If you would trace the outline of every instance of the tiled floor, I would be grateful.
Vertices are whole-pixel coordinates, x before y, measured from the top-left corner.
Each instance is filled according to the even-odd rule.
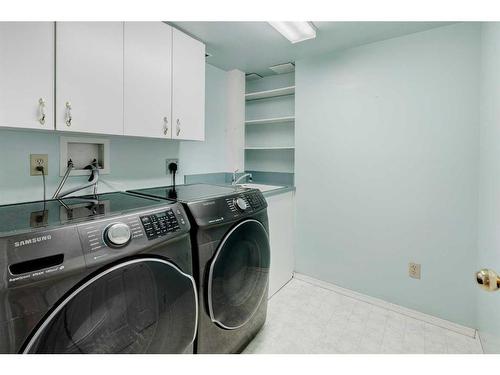
[[[270,299],[267,322],[261,331],[245,350],[244,354],[257,353],[265,354],[290,353],[440,353],[473,354],[483,353],[479,340],[442,328],[406,316],[293,278],[289,283]]]

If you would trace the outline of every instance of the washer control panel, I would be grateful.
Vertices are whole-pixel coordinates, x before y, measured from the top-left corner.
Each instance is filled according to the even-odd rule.
[[[152,240],[166,235],[177,231],[180,229],[180,225],[185,225],[185,219],[181,216],[178,221],[176,215],[172,209],[168,209],[165,211],[161,212],[143,216],[140,217],[143,226],[147,236],[148,240]],[[181,215],[181,211],[177,207],[177,215]]]
[[[180,203],[166,205],[152,210],[144,210],[133,214],[123,215],[118,215],[113,218],[94,220],[78,225],[78,229],[87,265],[93,265],[123,257],[127,254],[135,254],[139,251],[162,241],[168,241],[174,237],[189,233],[190,227],[185,210]]]

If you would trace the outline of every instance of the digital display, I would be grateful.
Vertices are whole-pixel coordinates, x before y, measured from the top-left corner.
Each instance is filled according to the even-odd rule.
[[[160,212],[162,213],[158,213],[155,215],[159,218],[165,217],[166,216],[166,212]]]

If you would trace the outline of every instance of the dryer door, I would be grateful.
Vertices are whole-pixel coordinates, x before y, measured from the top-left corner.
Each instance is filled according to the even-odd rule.
[[[196,333],[198,310],[196,288],[193,277],[184,273],[174,264],[163,259],[147,257],[128,260],[99,271],[75,288],[51,310],[28,341],[24,348],[24,353],[184,353],[194,339]]]
[[[211,263],[208,278],[208,304],[211,320],[220,326],[227,329],[237,329],[246,324],[257,310],[267,290],[270,261],[270,249],[268,235],[263,225],[257,220],[249,219],[238,224],[224,237]]]

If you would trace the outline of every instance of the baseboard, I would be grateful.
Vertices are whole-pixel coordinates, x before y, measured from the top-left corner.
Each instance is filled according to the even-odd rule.
[[[485,354],[487,354],[484,349],[485,349],[485,345],[484,345],[482,337],[481,339],[481,334],[479,330],[476,330],[476,336],[479,341],[480,345],[481,345],[482,351]]]
[[[305,275],[298,273],[294,273],[294,278],[327,289],[334,291],[340,294],[366,302],[419,320],[468,336],[474,338],[476,337],[476,329],[468,327],[440,318],[392,303],[354,291]]]

